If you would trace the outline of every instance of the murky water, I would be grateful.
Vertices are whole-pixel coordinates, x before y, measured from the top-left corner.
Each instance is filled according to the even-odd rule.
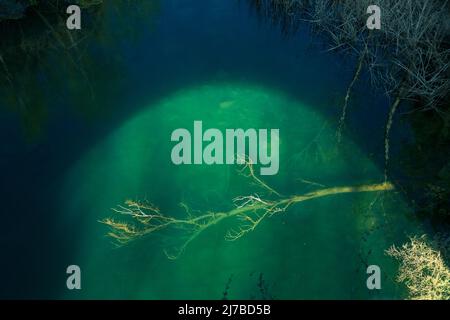
[[[26,105],[38,115],[23,112],[4,101],[1,114],[3,213],[8,227],[1,237],[4,248],[2,270],[7,276],[1,295],[7,297],[186,299],[221,299],[229,282],[228,298],[343,299],[381,299],[402,297],[402,290],[394,284],[395,264],[383,253],[390,245],[404,240],[408,232],[416,228],[400,191],[340,194],[303,202],[265,220],[254,231],[235,241],[225,241],[224,236],[236,221],[225,221],[208,229],[193,241],[177,260],[168,260],[163,250],[177,245],[177,234],[149,237],[116,249],[105,235],[108,229],[98,221],[112,215],[111,209],[129,199],[147,199],[167,214],[182,216],[180,201],[201,212],[231,210],[233,197],[262,192],[252,182],[238,175],[238,165],[176,166],[171,162],[171,132],[179,127],[191,129],[195,120],[201,120],[207,128],[280,128],[280,166],[278,175],[264,177],[265,182],[284,196],[306,193],[320,188],[382,183],[383,125],[386,101],[363,81],[355,91],[355,109],[351,112],[342,144],[336,145],[336,130],[341,98],[353,71],[352,62],[324,52],[307,30],[300,30],[295,36],[286,37],[275,27],[257,17],[243,1],[154,0],[139,11],[139,4],[128,14],[120,13],[121,5],[105,5],[101,12],[98,32],[86,38],[85,49],[76,68],[66,67],[69,57],[50,50],[36,70],[23,74]],[[82,272],[82,291],[65,290],[65,268],[71,264],[80,265]],[[382,272],[382,290],[368,291],[366,267],[371,264],[380,265]]]

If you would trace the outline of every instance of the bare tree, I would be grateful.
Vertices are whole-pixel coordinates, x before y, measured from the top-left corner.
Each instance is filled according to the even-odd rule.
[[[254,175],[253,165],[247,161],[241,173],[252,180],[262,191],[248,195],[235,197],[232,202],[233,208],[227,211],[218,211],[198,212],[191,210],[184,202],[180,206],[185,210],[185,217],[181,218],[177,215],[165,215],[155,206],[147,202],[129,200],[112,210],[124,218],[119,221],[112,217],[107,218],[101,221],[112,229],[107,235],[118,245],[123,245],[135,240],[170,229],[175,229],[183,232],[182,240],[180,245],[165,251],[168,258],[175,259],[181,255],[188,245],[204,231],[226,219],[236,219],[236,226],[227,232],[225,239],[232,241],[236,240],[254,230],[267,218],[286,212],[291,206],[305,201],[337,194],[373,192],[389,191],[394,189],[393,185],[387,182],[355,186],[343,186],[327,188],[321,188],[305,194],[288,196],[283,196]]]
[[[382,30],[368,30],[366,26],[367,9],[374,1],[366,0],[259,0],[260,6],[262,2],[272,8],[277,8],[278,20],[284,19],[280,11],[285,13],[284,17],[289,21],[307,21],[314,31],[327,36],[330,51],[337,51],[356,57],[357,63],[354,74],[345,94],[337,131],[337,139],[341,140],[353,88],[365,68],[370,75],[372,85],[382,89],[393,99],[387,117],[384,137],[385,149],[385,175],[387,175],[390,154],[390,134],[395,115],[402,100],[421,100],[420,110],[432,109],[439,113],[446,112],[439,107],[442,100],[450,90],[450,50],[448,44],[450,33],[448,21],[450,15],[449,2],[440,0],[378,0],[377,5],[382,9]]]

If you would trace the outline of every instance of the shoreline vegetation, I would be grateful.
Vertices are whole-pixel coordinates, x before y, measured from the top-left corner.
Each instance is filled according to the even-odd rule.
[[[448,102],[450,98],[450,24],[448,23],[450,15],[450,2],[437,0],[407,0],[403,1],[383,0],[376,2],[382,11],[382,26],[380,30],[370,30],[366,28],[367,8],[372,4],[371,0],[354,1],[350,0],[337,1],[329,0],[250,0],[251,4],[259,14],[267,17],[275,24],[280,26],[284,33],[294,33],[305,24],[315,33],[323,37],[328,52],[334,52],[357,59],[354,75],[344,96],[337,132],[338,143],[341,141],[354,85],[361,77],[363,70],[368,73],[372,86],[381,90],[392,100],[386,120],[384,139],[385,181],[388,177],[390,162],[390,133],[402,101],[414,102],[409,104],[406,113],[433,111],[447,122],[449,118]]]
[[[445,235],[438,234],[432,241],[428,240],[426,236],[416,237],[418,236],[411,237],[409,242],[405,243],[401,247],[391,246],[386,252],[387,255],[397,260],[400,264],[397,279],[398,282],[405,284],[409,292],[409,298],[416,300],[450,300],[450,269],[445,262],[445,253],[450,253],[449,249],[450,245],[450,238],[445,237]],[[436,246],[441,249],[436,250]]]
[[[180,230],[185,234],[179,238],[183,239],[180,246],[164,251],[169,259],[176,259],[185,251],[186,247],[204,231],[225,219],[235,218],[237,225],[230,229],[225,236],[226,240],[234,241],[254,230],[262,221],[275,215],[282,214],[291,206],[302,202],[318,198],[349,193],[386,192],[394,190],[394,185],[388,182],[355,186],[342,186],[326,188],[322,188],[303,194],[284,196],[271,187],[255,174],[253,163],[247,159],[239,173],[245,177],[249,178],[254,185],[259,187],[260,191],[247,196],[237,196],[232,201],[234,208],[227,211],[216,211],[212,208],[206,213],[194,213],[184,202],[179,205],[186,213],[186,218],[179,218],[179,215],[163,215],[158,208],[151,203],[131,200],[127,200],[123,206],[112,209],[115,213],[124,219],[120,220],[110,217],[99,221],[108,226],[111,230],[108,235],[116,245],[121,246],[150,235],[153,235],[171,229]],[[261,194],[265,194],[264,198]]]

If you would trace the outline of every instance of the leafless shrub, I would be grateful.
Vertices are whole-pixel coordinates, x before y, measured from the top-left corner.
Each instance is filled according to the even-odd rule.
[[[427,240],[425,236],[420,237],[412,237],[408,243],[404,244],[400,247],[392,246],[385,252],[390,256],[396,259],[400,262],[399,273],[397,277],[397,281],[405,284],[409,292],[409,299],[426,300],[446,300],[450,299],[450,269],[445,263],[440,251],[436,250],[431,243]]]

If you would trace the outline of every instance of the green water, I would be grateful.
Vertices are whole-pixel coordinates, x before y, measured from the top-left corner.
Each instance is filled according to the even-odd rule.
[[[177,128],[187,128],[192,133],[194,121],[202,120],[204,129],[279,129],[280,168],[277,175],[259,177],[284,197],[304,194],[321,188],[374,184],[384,182],[384,130],[389,104],[384,94],[372,87],[365,71],[352,89],[341,145],[337,143],[337,131],[345,93],[354,73],[356,60],[324,50],[323,38],[303,27],[289,37],[281,32],[280,26],[250,5],[250,1],[201,0],[154,0],[149,1],[105,1],[87,11],[82,30],[70,35],[56,17],[49,14],[49,22],[69,47],[61,47],[40,16],[32,16],[23,38],[13,33],[6,38],[17,47],[1,42],[0,50],[9,74],[0,80],[0,187],[5,230],[1,233],[2,255],[0,274],[4,275],[0,296],[7,298],[53,298],[222,299],[225,291],[230,299],[312,299],[325,298],[348,299],[371,299],[404,298],[404,288],[395,283],[398,265],[383,253],[389,246],[405,243],[409,235],[425,233],[412,217],[411,199],[407,199],[401,189],[409,180],[402,179],[402,161],[409,155],[406,143],[411,136],[408,126],[395,119],[391,134],[390,176],[395,178],[396,191],[340,194],[305,201],[265,220],[254,230],[236,241],[225,241],[225,234],[240,223],[234,219],[225,220],[201,233],[176,260],[169,260],[164,253],[180,247],[184,239],[180,230],[168,230],[117,248],[106,235],[109,230],[100,220],[114,215],[113,209],[128,199],[146,200],[159,207],[164,214],[179,218],[186,217],[180,202],[201,213],[232,210],[234,197],[258,194],[265,199],[276,199],[237,172],[242,168],[236,165],[174,165],[171,160],[171,133]],[[366,265],[378,265],[381,270],[381,290],[367,290]],[[66,268],[73,263],[81,268],[81,290],[68,290]],[[26,40],[30,47],[17,49]]]
[[[63,298],[222,299],[227,282],[231,277],[228,298],[314,299],[318,298],[357,299],[400,298],[403,290],[394,284],[395,264],[383,253],[390,245],[404,239],[416,227],[404,217],[408,210],[399,192],[336,195],[304,202],[293,206],[283,213],[268,218],[249,234],[235,241],[226,241],[223,236],[237,221],[225,221],[207,230],[191,243],[178,259],[169,261],[163,251],[179,244],[178,233],[166,234],[163,238],[155,235],[116,249],[105,235],[108,229],[97,221],[114,214],[111,209],[129,199],[146,199],[159,207],[162,212],[179,217],[184,213],[178,205],[181,201],[200,211],[231,210],[233,197],[263,192],[237,173],[237,165],[173,165],[170,159],[171,148],[170,133],[177,128],[192,128],[194,120],[202,120],[204,128],[280,128],[280,167],[278,175],[262,177],[268,184],[283,195],[301,194],[327,186],[357,185],[383,182],[383,175],[370,159],[347,136],[341,145],[336,146],[336,124],[317,112],[314,107],[283,92],[259,85],[239,81],[235,82],[212,82],[184,88],[142,107],[140,111],[94,145],[81,156],[66,173],[58,197],[58,210],[64,213],[64,224],[71,227],[77,243],[77,250],[68,262],[80,265],[83,277],[82,290],[78,292],[66,291]],[[366,286],[366,264],[378,264],[382,271],[382,290],[369,291]],[[259,289],[262,278],[265,290]]]

